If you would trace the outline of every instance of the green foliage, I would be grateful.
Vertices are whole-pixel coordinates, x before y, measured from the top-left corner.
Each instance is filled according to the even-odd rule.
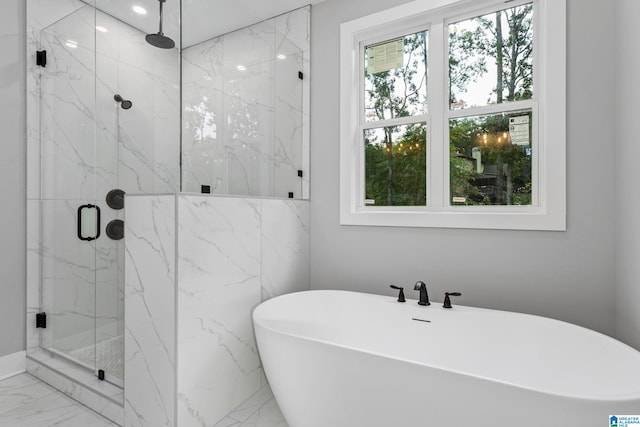
[[[365,198],[375,200],[375,206],[426,206],[426,128],[423,123],[407,126],[388,128],[390,134],[397,134],[399,130],[403,128],[402,136],[390,144],[380,143],[373,137],[365,138]]]
[[[454,120],[450,121],[450,166],[451,196],[467,198],[465,204],[495,204],[526,205],[531,203],[531,152],[528,146],[513,145],[509,139],[509,115],[499,114]],[[474,150],[481,155],[483,173],[477,172],[477,160],[473,158]]]
[[[469,83],[477,81],[478,78],[487,72],[487,64],[485,56],[475,56],[470,54],[476,47],[477,41],[483,38],[483,31],[480,27],[473,31],[450,32],[449,37],[449,79],[451,87],[457,87],[460,92],[465,92]],[[459,101],[456,97],[454,91],[450,89],[450,104]]]
[[[492,89],[496,97],[488,103],[500,103],[504,100],[511,101],[532,98],[533,70],[533,51],[532,4],[526,4],[468,20],[468,25],[472,27],[471,21],[477,23],[473,30],[463,28],[458,30],[455,24],[451,24],[453,29],[449,34],[449,66],[450,87],[457,88],[461,92],[466,92],[469,82],[474,82],[487,72],[487,64],[491,59],[497,67],[496,86]],[[451,94],[451,102],[458,101]]]

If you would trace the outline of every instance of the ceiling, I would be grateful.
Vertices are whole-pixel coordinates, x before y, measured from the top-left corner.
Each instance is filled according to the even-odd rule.
[[[182,32],[182,46],[187,47],[212,38],[310,4],[316,4],[325,0],[182,0],[183,27]],[[159,0],[94,0],[97,8],[146,33],[157,33],[159,20]],[[177,41],[179,30],[178,22],[179,12],[179,0],[166,0],[163,6],[164,12],[163,32],[170,37]],[[142,6],[148,11],[146,15],[137,14],[132,9],[133,5]],[[92,0],[84,0],[91,4]]]

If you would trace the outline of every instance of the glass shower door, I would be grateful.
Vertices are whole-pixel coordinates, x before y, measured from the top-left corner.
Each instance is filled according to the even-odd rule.
[[[179,191],[180,160],[180,2],[171,0],[164,5],[164,32],[176,42],[176,48],[166,49],[147,43],[147,30],[143,21],[120,2],[108,0],[92,0],[80,2],[61,0],[44,0],[32,8],[43,12],[35,20],[45,28],[38,33],[41,66],[36,66],[34,86],[40,107],[33,128],[39,127],[40,147],[40,230],[41,311],[46,314],[46,326],[40,334],[41,348],[90,369],[101,379],[123,386],[124,278],[124,193],[169,193]],[[151,2],[155,9],[161,3]]]
[[[94,24],[94,10],[90,5],[82,3],[72,12],[40,32],[41,52],[40,78],[41,202],[41,306],[47,317],[47,324],[41,334],[41,347],[57,355],[71,360],[91,370],[95,370],[96,245],[100,232],[100,214],[96,198],[95,93]]]

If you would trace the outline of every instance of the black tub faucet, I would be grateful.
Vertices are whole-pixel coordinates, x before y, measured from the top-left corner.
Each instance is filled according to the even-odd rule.
[[[426,306],[430,305],[427,289],[425,283],[421,281],[417,281],[413,289],[420,292],[418,304]]]

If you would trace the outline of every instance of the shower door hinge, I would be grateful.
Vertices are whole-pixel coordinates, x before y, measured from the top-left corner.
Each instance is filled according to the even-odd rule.
[[[36,51],[36,65],[43,67],[46,67],[47,58],[46,51],[47,50]]]
[[[36,328],[45,328],[47,327],[46,322],[46,313],[44,312],[40,313],[37,313],[36,316]]]
[[[298,74],[298,78],[301,80],[303,80],[304,76],[304,73],[301,71],[299,71]]]
[[[98,379],[102,381],[105,379],[105,371],[101,369],[99,370],[98,371]]]

